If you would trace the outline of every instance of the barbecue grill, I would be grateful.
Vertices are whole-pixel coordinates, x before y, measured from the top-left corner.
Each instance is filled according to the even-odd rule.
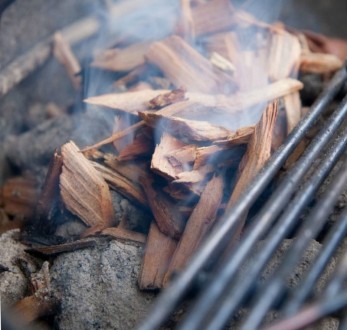
[[[238,244],[232,248],[228,247],[228,238],[236,229],[243,212],[253,205],[257,199],[270,183],[298,144],[343,87],[346,81],[347,74],[345,67],[333,79],[280,149],[275,152],[266,166],[256,178],[235,206],[232,211],[214,231],[186,268],[158,298],[147,318],[138,328],[142,330],[156,329],[161,325],[202,277],[203,272],[209,273],[208,280],[200,284],[201,289],[178,328],[183,330],[200,329],[222,329],[239,309],[247,303],[248,312],[244,318],[241,328],[249,330],[260,328],[266,315],[271,309],[277,308],[281,321],[270,329],[297,329],[312,323],[322,317],[342,309],[347,303],[346,295],[343,291],[343,285],[347,274],[346,257],[344,257],[321,296],[317,298],[312,297],[313,288],[331,257],[345,236],[347,229],[347,210],[345,210],[327,233],[322,244],[323,248],[300,285],[289,293],[286,280],[301,258],[311,239],[316,238],[325,224],[338,198],[347,186],[347,164],[344,153],[347,141],[347,127],[343,125],[347,110],[347,96],[343,99],[301,157],[282,179],[264,205],[260,208],[251,225]],[[296,226],[296,238],[277,269],[265,283],[260,283],[258,279],[262,271],[282,241]],[[342,163],[338,173],[326,189],[325,195],[319,197],[309,215],[303,221],[299,216],[312,200],[320,187],[340,158]],[[246,257],[250,254],[255,243],[262,238],[265,242],[263,248],[255,254],[254,262],[242,278],[237,276]],[[304,181],[305,176],[318,158],[319,163]],[[341,328],[347,325],[347,317],[342,323]],[[228,252],[223,253],[226,247]],[[304,309],[306,304],[311,305]]]

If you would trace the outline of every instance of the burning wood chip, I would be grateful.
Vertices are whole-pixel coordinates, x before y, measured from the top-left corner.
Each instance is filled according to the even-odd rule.
[[[106,182],[118,192],[125,197],[138,204],[144,207],[147,207],[147,200],[146,196],[143,191],[142,187],[139,185],[137,181],[132,181],[120,174],[115,171],[108,168],[100,164],[95,162],[90,162],[94,167],[102,176]]]
[[[179,162],[179,160],[171,155],[173,151],[177,151],[186,145],[183,142],[175,138],[167,133],[163,133],[160,143],[156,147],[152,157],[151,165],[151,169],[155,172],[167,178],[172,180],[176,178],[178,173],[182,172],[184,167],[186,164]]]
[[[1,190],[1,198],[5,213],[18,219],[29,219],[33,216],[35,207],[38,200],[39,195],[38,184],[33,177],[14,177],[16,178],[7,179]]]
[[[139,288],[145,290],[154,290],[162,287],[164,277],[172,257],[177,246],[177,241],[161,232],[155,222],[153,221],[150,228],[145,249],[145,252],[139,276]]]
[[[258,124],[256,125],[255,130],[249,143],[245,154],[239,166],[239,177],[233,191],[227,206],[227,211],[232,212],[232,207],[236,201],[240,198],[252,180],[265,164],[271,155],[271,150],[273,131],[277,115],[277,102],[273,103],[270,103],[264,112]],[[239,236],[244,224],[245,218],[240,220],[236,236]]]
[[[210,230],[215,220],[216,220],[217,212],[221,203],[223,195],[223,176],[216,176],[209,181],[204,190],[197,205],[193,211],[187,222],[187,225],[175,251],[164,279],[164,285],[166,285],[173,271],[176,271],[182,269],[188,260],[196,250],[208,231]]]
[[[205,93],[215,93],[226,90],[228,88],[234,83],[231,78],[226,75],[221,71],[218,75],[215,71],[212,64],[181,38],[177,36],[172,36],[162,41],[153,43],[146,55],[147,60],[151,63],[159,67],[177,88],[183,88],[188,91],[193,91]],[[170,59],[170,63],[168,63],[168,59]]]
[[[141,182],[145,191],[149,205],[160,231],[169,236],[173,238],[178,239],[181,235],[183,231],[185,224],[185,220],[184,218],[177,209],[175,201],[170,198],[163,193],[158,187],[154,187],[154,182],[152,178],[149,177],[145,178],[141,178]]]
[[[303,72],[315,73],[319,74],[332,73],[339,69],[343,66],[343,62],[339,58],[334,55],[330,54],[316,53],[305,53],[301,55],[300,62],[300,70]]]
[[[138,43],[134,44],[122,49],[112,49],[106,50],[100,53],[96,56],[94,60],[91,64],[92,66],[113,71],[129,71],[144,64],[145,62],[145,55],[150,45],[147,41],[143,43]]]
[[[196,121],[184,119],[176,117],[161,115],[163,114],[153,113],[147,111],[145,112],[140,112],[139,114],[142,118],[149,126],[158,128],[184,140],[191,141],[196,141],[200,142],[205,141],[225,140],[234,133],[224,127],[212,125],[207,122],[203,121]]]
[[[143,234],[125,229],[126,228],[116,227],[110,227],[112,228],[107,228],[103,230],[102,229],[101,235],[113,237],[117,239],[139,243],[145,243],[146,241],[146,236]]]
[[[185,100],[186,99],[185,95],[185,91],[181,89],[177,89],[170,92],[158,95],[149,101],[147,106],[151,109],[159,109],[174,103]]]
[[[62,146],[61,151],[63,159],[63,164],[62,173],[60,177],[60,184],[61,196],[66,208],[81,219],[86,225],[91,226],[87,233],[92,233],[112,226],[115,220],[114,215],[110,192],[107,184],[101,175],[83,155],[78,148],[72,141]]]

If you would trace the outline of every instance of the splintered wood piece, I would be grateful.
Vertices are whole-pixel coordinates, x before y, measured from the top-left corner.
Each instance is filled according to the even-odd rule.
[[[35,209],[39,196],[38,184],[34,178],[30,177],[14,177],[6,180],[1,190],[2,200],[4,211],[9,215],[13,216],[18,219],[27,219],[31,218],[34,214]]]
[[[206,184],[206,182],[204,181],[194,182],[186,180],[187,181],[183,183],[185,184],[180,183],[176,183],[175,181],[170,182],[163,190],[170,195],[173,199],[184,202],[187,201],[192,201],[198,199],[201,194]]]
[[[204,147],[200,147],[196,149],[196,156],[193,167],[193,170],[198,170],[203,167],[207,165],[212,165],[215,167],[221,167],[229,166],[235,162],[239,162],[243,154],[244,154],[245,146],[241,145],[237,146],[232,146],[214,145]]]
[[[235,202],[240,198],[252,180],[263,167],[269,158],[271,154],[272,138],[278,110],[276,102],[269,104],[255,128],[254,133],[248,145],[246,153],[243,158],[239,167],[239,176],[228,203],[226,212],[230,211]],[[236,236],[237,238],[240,234],[244,225],[246,214],[240,219]]]
[[[163,133],[160,142],[156,147],[152,157],[151,164],[151,170],[164,177],[170,180],[177,178],[177,174],[183,171],[184,164],[177,161],[172,156],[171,158],[167,155],[171,152],[180,149],[185,146],[185,144],[171,135],[167,133]]]
[[[172,162],[175,164],[180,164],[182,165],[178,165],[187,169],[191,168],[191,166],[194,162],[196,158],[196,154],[197,146],[193,144],[189,144],[191,145],[185,145],[182,147],[178,149],[171,151],[167,153],[167,158]],[[183,164],[187,164],[184,167]]]
[[[63,36],[62,34],[58,32],[54,35],[53,40],[53,53],[57,60],[65,67],[69,77],[75,89],[79,90],[81,86],[81,77],[77,75],[81,72],[81,67],[68,42]]]
[[[343,65],[343,61],[336,56],[331,54],[315,53],[305,53],[301,55],[300,62],[300,71],[308,73],[314,73],[321,74],[332,73],[340,69]]]
[[[161,94],[160,94],[152,99],[148,102],[147,107],[151,109],[159,109],[167,106],[174,103],[182,101],[186,99],[185,95],[185,91],[182,89],[177,89],[167,93]]]
[[[201,166],[200,168],[195,170],[182,172],[177,175],[177,179],[176,179],[171,183],[175,184],[179,184],[177,183],[188,185],[186,186],[191,186],[198,183],[202,183],[206,178],[207,174],[212,173],[215,169],[215,167],[209,164],[207,165]]]
[[[194,40],[195,35],[193,18],[192,15],[191,0],[180,0],[181,14],[181,16],[178,22],[177,30],[177,34],[184,38],[184,39],[189,41]]]
[[[36,207],[35,214],[36,221],[38,221],[38,226],[45,226],[44,222],[51,220],[53,211],[59,198],[59,178],[62,171],[63,160],[61,155],[59,155],[56,150],[50,162],[44,184]]]
[[[226,150],[226,149],[220,146],[214,145],[206,147],[201,147],[196,149],[196,157],[195,157],[193,169],[195,170],[207,164],[211,158],[215,156],[218,153]]]
[[[100,230],[112,226],[114,222],[114,212],[112,204],[111,195],[107,184],[98,171],[93,166],[91,162],[86,159],[72,140],[62,146],[61,151],[63,159],[63,166],[62,173],[60,177],[60,191],[63,202],[68,210],[79,217],[86,225],[90,226],[96,230]]]
[[[104,236],[108,236],[125,241],[131,241],[139,243],[146,243],[146,236],[143,234],[123,228],[117,227],[111,227],[103,230],[100,234]]]
[[[228,59],[216,52],[212,52],[210,59],[211,63],[218,68],[223,71],[227,73],[232,74],[235,72],[235,67]]]
[[[161,232],[156,223],[152,220],[148,236],[141,268],[139,276],[139,286],[141,290],[153,290],[162,288],[163,284],[163,279],[177,245],[177,241]]]
[[[128,135],[130,134],[134,134],[138,129],[145,127],[145,123],[144,121],[140,121],[128,127],[121,131],[117,132],[113,134],[109,137],[91,146],[86,147],[81,150],[83,153],[86,152],[90,151],[90,150],[99,148],[104,145],[108,144],[123,138]]]
[[[218,210],[222,200],[223,194],[223,180],[222,176],[217,177],[215,175],[207,184],[201,196],[199,201],[188,220],[186,227],[175,251],[164,279],[164,287],[168,282],[173,271],[178,271],[182,269],[193,254],[204,238],[206,234],[211,228],[216,219]]]
[[[133,114],[137,114],[137,111],[147,110],[149,101],[161,95],[166,94],[171,92],[168,90],[143,90],[141,91],[120,93],[108,94],[97,96],[91,97],[83,100],[88,104],[96,105],[118,110],[119,110]]]
[[[144,207],[148,207],[147,199],[145,194],[143,190],[140,185],[136,182],[131,181],[117,172],[110,169],[106,167],[101,164],[95,162],[91,162],[92,166],[98,171],[106,182],[108,182],[111,187],[125,197],[140,205]]]
[[[144,176],[145,178],[148,173],[147,169],[149,165],[145,162],[138,161],[134,162],[130,161],[126,162],[120,161],[115,158],[114,155],[109,154],[105,154],[104,159],[105,164],[113,170],[120,174],[122,176],[133,182],[139,182],[139,178]]]
[[[148,127],[144,127],[138,130],[134,133],[133,141],[124,147],[119,153],[117,159],[121,161],[127,161],[136,159],[142,157],[149,156],[153,152],[154,148],[154,144],[152,134],[152,130]]]
[[[215,33],[220,31],[227,30],[232,27],[235,22],[234,15],[235,11],[230,1],[226,0],[215,0],[211,1],[208,1],[202,4],[192,8],[192,17],[194,29],[196,36],[199,36],[211,33]]]
[[[186,92],[187,101],[179,102],[158,111],[167,111],[168,108],[173,109],[177,106],[180,110],[174,111],[174,113],[183,112],[185,107],[190,106],[190,111],[198,105],[203,106],[207,109],[210,107],[218,108],[213,111],[220,113],[229,113],[242,112],[247,108],[262,103],[271,101],[302,89],[303,85],[300,81],[289,78],[280,80],[258,89],[246,92],[241,92],[228,96],[221,94],[211,95],[193,92]],[[84,101],[87,103],[131,113],[136,115],[138,111],[143,111],[147,110],[148,102],[159,95],[171,92],[167,90],[145,90],[147,91],[107,94],[89,98]],[[172,113],[165,113],[168,115],[172,115]]]
[[[233,147],[237,145],[248,144],[251,137],[254,132],[254,126],[246,126],[248,127],[243,127],[238,129],[230,136],[225,140],[218,140],[213,143],[224,148],[229,148]]]
[[[211,35],[203,39],[202,41],[206,49],[210,54],[215,53],[221,56],[230,62],[233,67],[233,71],[236,69],[235,64],[237,61],[239,55],[240,57],[240,48],[237,41],[237,37],[236,33],[228,31],[229,32],[223,32]]]
[[[141,82],[141,76],[145,73],[147,69],[147,65],[145,64],[135,68],[128,73],[122,77],[118,79],[111,85],[117,89],[130,91],[131,93],[130,87],[128,90],[128,86],[137,82],[137,81],[140,81],[140,82],[138,84],[144,83],[145,82]],[[143,90],[149,89],[148,90],[154,89],[152,87],[152,86],[147,83],[145,83],[145,84],[149,87],[147,88],[143,88]],[[136,87],[132,87],[131,89],[133,89]]]
[[[233,134],[233,132],[223,127],[214,125],[204,121],[199,121],[189,120],[181,118],[163,115],[161,114],[145,111],[138,113],[141,117],[149,126],[161,129],[164,132],[168,132],[173,135],[181,139],[192,141],[211,141],[227,139]]]
[[[176,203],[162,192],[154,187],[152,178],[146,177],[148,178],[141,178],[140,180],[147,197],[147,200],[154,217],[159,228],[161,232],[175,239],[179,239],[184,229],[185,224],[185,220],[179,212],[176,207]]]
[[[71,242],[56,245],[46,246],[38,246],[27,249],[26,248],[26,252],[33,253],[35,253],[46,256],[50,256],[57,255],[61,253],[71,252],[77,250],[86,248],[93,247],[96,245],[96,241],[93,239],[89,239],[85,238],[85,239],[78,240]]]
[[[153,43],[146,55],[147,60],[158,67],[173,84],[178,88],[183,88],[188,91],[193,91],[205,93],[215,93],[223,91],[226,86],[232,83],[231,79],[222,72],[216,73],[211,63],[181,38],[177,36],[171,36],[162,41]]]
[[[284,101],[286,114],[287,122],[287,134],[289,134],[294,128],[297,125],[301,118],[301,100],[299,92],[294,93],[290,94],[284,96]]]
[[[288,124],[287,117],[284,99],[279,102],[277,116],[275,126],[273,130],[272,142],[272,146],[271,150],[274,151],[276,150],[282,145],[286,138],[288,134],[287,135],[288,129]]]
[[[148,50],[150,43],[148,42],[144,42],[142,43],[136,43],[129,46],[125,48],[108,49],[103,51],[96,56],[91,64],[91,66],[107,70],[116,71],[129,71],[141,65],[145,64],[145,58],[144,56]]]
[[[343,39],[335,38],[328,37],[311,31],[302,31],[302,32],[306,38],[306,42],[307,42],[310,50],[315,53],[320,53],[331,54],[337,56],[340,60],[345,61],[347,54],[347,41]]]
[[[299,68],[300,59],[301,51],[301,46],[299,41],[297,37],[285,31],[277,31],[271,34],[269,50],[269,54],[267,58],[268,70],[268,75],[270,79],[275,81],[289,77],[291,74],[296,75]]]
[[[242,113],[245,108],[251,107],[257,104],[265,103],[284,96],[291,93],[296,92],[303,88],[303,84],[297,80],[288,78],[280,80],[262,88],[249,92],[235,94],[231,97],[223,95],[207,95],[199,93],[185,93],[188,100],[176,103],[157,111],[156,114],[172,115],[177,114],[184,115],[184,111],[190,113],[197,109],[201,116],[202,109],[208,110],[210,106],[214,113],[234,115],[236,113]],[[131,107],[127,108],[129,112],[133,112],[143,108],[143,102],[147,103],[151,98],[148,98],[147,101],[142,100],[141,102],[135,101],[139,95],[143,98],[143,90],[142,92],[138,92],[118,94],[108,94],[93,98],[94,104],[103,105],[115,109],[121,106],[121,104],[115,105],[119,94],[126,100],[131,100],[132,104]],[[125,136],[134,132],[145,125],[145,121],[141,121],[91,146],[87,147],[82,150],[84,152],[92,149],[97,148],[122,138]],[[86,100],[87,104],[90,99]]]

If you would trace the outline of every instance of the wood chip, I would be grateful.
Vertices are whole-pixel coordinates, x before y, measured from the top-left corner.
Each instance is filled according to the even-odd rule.
[[[47,223],[49,223],[53,216],[54,210],[59,200],[59,180],[62,169],[63,161],[61,155],[55,152],[50,162],[44,184],[41,191],[40,197],[39,197],[35,212],[35,220],[38,227],[37,229],[40,230],[45,227],[47,228]]]
[[[142,188],[137,181],[131,181],[119,173],[108,168],[101,164],[95,162],[91,162],[91,164],[100,174],[107,183],[115,190],[123,196],[129,199],[133,202],[137,204],[147,208],[147,204],[148,205],[146,196]]]
[[[13,216],[18,219],[24,220],[25,219],[27,220],[33,217],[36,205],[38,201],[39,195],[38,184],[33,177],[15,177],[6,180],[1,190],[2,200],[3,207],[5,212],[9,215]]]
[[[103,230],[100,234],[105,236],[109,236],[118,239],[126,241],[130,241],[138,243],[142,243],[142,244],[146,242],[146,236],[143,234],[123,228],[115,227],[111,227]]]
[[[160,143],[156,147],[154,152],[152,156],[151,165],[151,170],[164,177],[170,180],[177,178],[177,174],[183,171],[183,164],[176,160],[178,159],[171,156],[170,153],[178,150],[185,146],[183,142],[175,138],[171,135],[164,132],[161,137]]]
[[[253,91],[238,93],[230,96],[219,94],[211,95],[199,93],[188,92],[185,94],[188,101],[183,101],[171,106],[181,106],[182,103],[187,107],[189,101],[196,106],[200,103],[200,107],[204,106],[206,109],[214,107],[216,113],[232,113],[244,111],[246,108],[251,107],[260,103],[265,103],[271,101],[302,89],[303,85],[300,81],[289,78],[285,78]],[[145,90],[147,91],[107,94],[89,98],[84,101],[87,103],[105,107],[130,113],[135,115],[140,111],[144,111],[149,110],[147,106],[150,100],[162,94],[171,92],[167,90]],[[181,110],[174,113],[185,111],[182,105]],[[159,111],[166,111],[167,107]]]
[[[216,219],[217,213],[223,197],[223,179],[221,176],[217,177],[216,176],[209,181],[204,190],[197,205],[189,218],[185,229],[176,249],[164,278],[164,286],[167,285],[171,275],[174,271],[178,271],[182,269],[201,243],[207,233],[210,229]]]
[[[301,118],[301,100],[300,95],[297,91],[296,93],[292,93],[285,96],[284,97],[284,101],[286,114],[287,124],[287,134],[289,134],[296,126],[300,120]]]
[[[147,107],[150,109],[159,109],[167,106],[174,103],[185,100],[186,99],[185,95],[185,91],[182,89],[177,89],[167,93],[161,94],[160,94],[152,99],[148,102]]]
[[[99,68],[114,71],[129,71],[144,64],[145,64],[145,58],[144,56],[148,50],[150,43],[148,42],[141,43],[136,43],[122,49],[121,48],[111,49],[106,50],[98,54],[90,65]]]
[[[239,177],[233,191],[227,206],[226,212],[232,212],[232,207],[237,200],[241,198],[246,189],[256,175],[263,167],[270,157],[271,153],[272,137],[277,115],[277,102],[273,103],[270,103],[264,112],[258,124],[256,125],[254,133],[248,145],[246,153],[241,162],[239,169]],[[246,214],[240,219],[235,237],[239,236],[243,228],[245,220]]]
[[[78,148],[72,141],[63,145],[61,149],[63,160],[63,166],[62,173],[60,177],[60,187],[62,200],[68,210],[79,217],[86,225],[91,226],[94,231],[100,230],[112,226],[115,220],[110,192],[107,184],[101,175],[83,155]]]
[[[175,239],[179,239],[183,231],[185,224],[185,220],[181,214],[177,210],[175,201],[171,199],[167,196],[159,189],[153,185],[153,179],[148,177],[146,178],[141,178],[140,180],[146,194],[149,205],[158,226],[161,232]]]
[[[162,288],[164,276],[166,272],[174,252],[177,246],[177,241],[161,232],[154,220],[151,225],[147,240],[147,242],[139,276],[139,287],[143,290],[153,290]]]
[[[321,74],[332,73],[338,70],[343,66],[343,62],[337,57],[335,55],[318,53],[305,53],[301,55],[300,62],[300,71],[308,73],[314,73]]]
[[[177,88],[182,88],[188,91],[192,91],[206,93],[217,93],[223,91],[228,88],[228,84],[232,85],[233,81],[221,72],[217,74],[214,69],[212,64],[181,38],[177,36],[172,36],[162,41],[153,43],[146,55],[147,60],[158,67],[170,80]]]
[[[226,0],[212,0],[214,1],[209,1],[197,6],[192,9],[192,17],[195,34],[199,36],[211,33],[214,33],[225,30],[231,27],[235,24],[234,14],[235,12],[233,7],[230,1]]]
[[[233,132],[223,127],[219,126],[212,125],[207,122],[203,121],[196,121],[179,118],[177,117],[167,116],[160,114],[146,111],[138,113],[141,117],[148,125],[169,133],[183,140],[200,142],[205,141],[225,140],[233,134]]]
[[[93,239],[89,239],[84,239],[78,240],[71,242],[65,243],[57,245],[43,246],[37,246],[27,249],[26,248],[26,252],[39,254],[41,255],[48,256],[52,256],[57,255],[61,253],[72,252],[81,249],[93,247],[96,245],[96,241]]]

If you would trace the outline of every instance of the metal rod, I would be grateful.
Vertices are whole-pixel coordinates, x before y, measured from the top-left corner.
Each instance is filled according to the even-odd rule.
[[[339,330],[347,330],[347,313],[340,322],[338,329]]]
[[[344,282],[347,276],[347,253],[345,253],[336,270],[333,276],[325,290],[323,297],[328,298],[337,295],[342,288],[345,283]]]
[[[220,329],[226,324],[230,317],[236,309],[242,302],[248,292],[259,277],[263,268],[270,259],[274,252],[281,242],[296,224],[299,216],[307,204],[311,201],[312,197],[346,148],[347,144],[347,128],[334,142],[321,162],[316,170],[299,191],[295,197],[289,204],[267,237],[266,242],[262,249],[255,258],[254,262],[250,268],[240,279],[235,282],[232,277],[229,277],[228,287],[221,291],[224,296],[217,302],[209,300],[210,304],[211,315],[205,318],[201,324],[201,328],[212,329]],[[230,264],[233,264],[234,254],[230,255],[220,273],[215,275],[214,280],[215,285],[220,285],[220,277],[224,277],[221,273],[225,272],[228,268]],[[259,221],[256,218],[255,222]]]
[[[328,299],[322,299],[312,304],[301,311],[295,315],[287,319],[279,321],[272,325],[263,329],[264,330],[297,330],[302,329],[313,323],[318,321],[324,317],[338,311],[343,308],[347,306],[347,292],[345,291],[335,296]]]
[[[336,201],[347,185],[347,161],[346,159],[332,183],[328,186],[324,195],[314,208],[300,230],[290,249],[283,259],[281,264],[274,275],[268,281],[256,296],[251,307],[251,311],[241,329],[245,330],[249,330],[258,328],[264,317],[275,301],[283,291],[285,287],[287,278],[297,263],[310,242],[319,232],[326,221]]]
[[[256,177],[253,183],[245,192],[243,196],[235,205],[231,214],[217,228],[191,260],[188,267],[159,295],[148,314],[147,318],[137,328],[141,330],[149,330],[156,329],[163,323],[178,304],[183,298],[199,272],[204,268],[205,264],[223,248],[223,243],[235,227],[239,218],[254,202],[261,193],[266,187],[292,152],[302,139],[307,131],[315,122],[326,107],[340,90],[346,80],[346,69],[345,67],[337,73],[323,93],[315,103],[307,115],[296,127],[289,136],[285,143],[275,152],[271,159],[265,167]]]
[[[209,287],[203,292],[201,297],[191,311],[188,318],[186,318],[180,327],[181,330],[190,330],[199,328],[199,324],[203,324],[203,320],[211,308],[211,303],[220,297],[225,292],[225,288],[228,284],[231,278],[235,275],[242,263],[250,252],[257,241],[276,219],[280,211],[287,205],[288,201],[317,156],[318,156],[324,146],[330,139],[333,134],[340,125],[344,117],[347,113],[347,96],[330,118],[324,127],[311,143],[299,161],[292,167],[260,212],[254,221],[253,225],[242,240],[236,251],[229,256],[229,261],[223,268],[219,275],[218,280],[213,281]]]
[[[330,259],[340,243],[345,236],[347,232],[347,207],[343,214],[334,224],[327,235],[322,244],[322,249],[319,255],[313,264],[307,276],[303,281],[296,289],[283,308],[282,314],[286,316],[290,316],[297,312],[309,295],[319,277],[324,270]]]

